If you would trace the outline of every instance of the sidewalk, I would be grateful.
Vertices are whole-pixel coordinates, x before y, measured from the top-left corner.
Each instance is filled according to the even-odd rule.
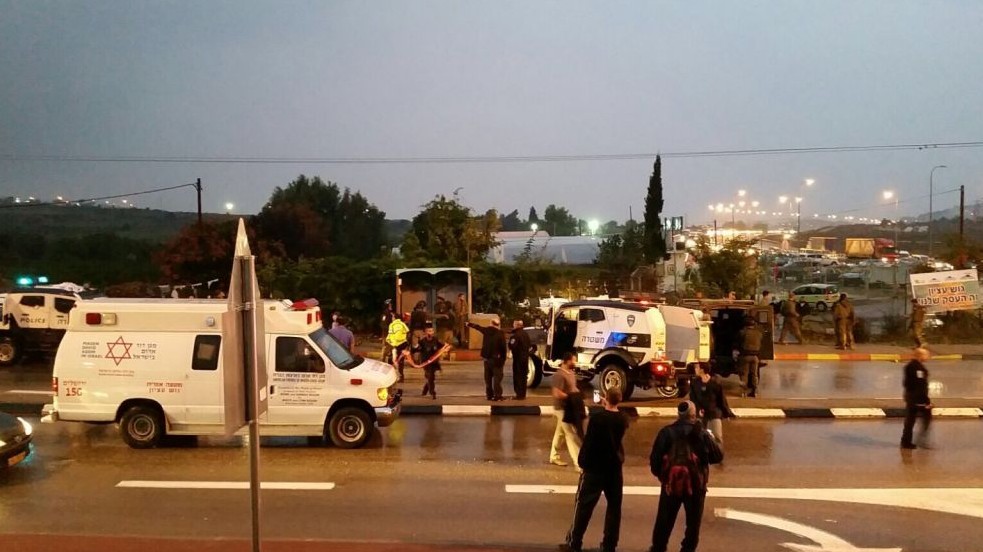
[[[243,539],[228,539],[158,538],[127,536],[111,537],[107,536],[63,535],[49,534],[37,535],[0,534],[0,538],[4,543],[4,549],[22,552],[115,552],[149,550],[164,552],[247,552],[251,550],[251,541]],[[523,547],[482,546],[458,544],[421,544],[390,541],[371,542],[264,539],[261,546],[265,552],[392,552],[396,550],[403,552],[514,552],[555,550],[555,546],[531,548]]]
[[[796,344],[780,345],[775,343],[775,360],[783,361],[899,361],[911,359],[912,347],[878,343],[857,344],[853,350],[838,350],[834,346],[825,344],[812,344],[800,345]],[[939,344],[929,344],[927,348],[931,351],[933,360],[983,360],[983,344],[957,344],[953,345]]]

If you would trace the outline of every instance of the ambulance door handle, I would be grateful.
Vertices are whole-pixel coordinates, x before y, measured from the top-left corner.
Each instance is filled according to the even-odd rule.
[[[269,394],[272,396],[275,392],[275,385],[270,385],[269,390]]]

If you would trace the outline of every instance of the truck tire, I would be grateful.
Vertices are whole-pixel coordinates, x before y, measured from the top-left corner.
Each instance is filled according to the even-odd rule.
[[[681,396],[681,387],[678,385],[666,385],[664,386],[656,386],[655,389],[658,395],[663,398],[675,398]]]
[[[374,426],[371,417],[363,409],[356,407],[343,407],[333,414],[328,422],[328,436],[334,445],[340,448],[347,449],[359,448],[365,444],[372,435]]]
[[[542,382],[543,378],[542,361],[538,359],[538,357],[531,355],[529,359],[528,367],[527,388],[534,389],[538,387]]]
[[[628,400],[631,396],[634,390],[634,384],[631,382],[625,369],[617,364],[611,363],[602,366],[600,370],[600,389],[602,393],[606,393],[608,389],[615,388],[619,389],[622,394],[622,400]]]
[[[823,301],[819,301],[818,303],[817,301],[816,307],[815,307],[818,312],[825,312],[828,308],[827,304]]]
[[[146,449],[153,448],[159,445],[165,433],[164,417],[158,408],[147,406],[133,406],[124,413],[120,420],[120,432],[125,443],[132,448],[139,449]]]
[[[6,334],[5,336],[0,337],[0,366],[8,366],[17,363],[21,355],[21,349],[19,341],[15,338]]]

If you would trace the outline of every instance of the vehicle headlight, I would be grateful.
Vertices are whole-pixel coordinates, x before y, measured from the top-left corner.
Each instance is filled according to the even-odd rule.
[[[0,440],[0,448],[4,447],[6,444],[6,442],[2,440]]]
[[[29,423],[25,420],[22,418],[18,418],[22,425],[24,432],[27,436],[31,436],[33,432],[33,428],[30,423]]]
[[[389,392],[388,388],[379,388],[377,391],[377,396],[379,400],[383,401],[387,401],[389,397]]]

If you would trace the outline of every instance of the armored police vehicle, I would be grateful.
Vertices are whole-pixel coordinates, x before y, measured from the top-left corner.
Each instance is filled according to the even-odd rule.
[[[79,300],[83,298],[81,294],[53,287],[37,287],[35,288],[18,288],[5,293],[0,293],[0,366],[13,365],[23,358],[25,353],[54,354],[68,326],[69,314]]]
[[[630,398],[636,388],[653,389],[662,397],[676,397],[687,393],[686,384],[695,363],[708,361],[710,357],[710,328],[702,320],[702,312],[688,308],[604,300],[584,300],[566,303],[556,308],[550,319],[545,349],[530,359],[530,381],[539,384],[543,377],[554,373],[563,355],[571,350],[577,354],[577,372],[581,379],[591,380],[597,375],[602,392],[612,388],[620,389],[625,399]]]
[[[723,377],[727,377],[737,372],[737,359],[741,351],[741,332],[749,318],[754,320],[755,324],[762,334],[761,348],[758,354],[759,361],[774,360],[774,308],[770,305],[759,305],[752,301],[716,299],[684,299],[680,302],[682,306],[700,310],[711,324],[711,364],[715,373]]]

